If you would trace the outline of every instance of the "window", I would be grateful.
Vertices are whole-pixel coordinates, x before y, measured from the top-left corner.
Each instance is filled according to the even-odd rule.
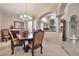
[[[50,31],[56,32],[56,24],[54,19],[50,20]]]
[[[36,29],[37,24],[35,20],[34,21],[33,25],[34,23],[34,28],[36,31],[37,27]]]
[[[28,21],[28,25],[27,28],[28,26],[28,30],[31,34],[33,27],[33,23],[32,25],[33,22],[32,21]]]

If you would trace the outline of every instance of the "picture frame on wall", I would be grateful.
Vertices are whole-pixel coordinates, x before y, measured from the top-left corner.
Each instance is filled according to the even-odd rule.
[[[23,29],[24,27],[24,22],[16,21],[14,21],[14,28],[17,29]]]

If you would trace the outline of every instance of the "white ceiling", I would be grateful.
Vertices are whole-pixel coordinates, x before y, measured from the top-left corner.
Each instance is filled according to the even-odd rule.
[[[42,11],[43,11],[50,8],[52,9],[52,11],[56,8],[58,8],[59,3],[0,3],[0,8],[1,12],[12,15],[16,15],[27,14],[34,16],[36,16],[40,14],[41,12]]]

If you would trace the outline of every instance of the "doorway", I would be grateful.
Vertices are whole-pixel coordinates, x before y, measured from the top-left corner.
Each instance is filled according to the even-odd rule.
[[[69,29],[70,35],[70,39],[77,39],[77,34],[76,36],[77,32],[77,16],[76,15],[72,15],[71,18],[70,22],[69,23]]]

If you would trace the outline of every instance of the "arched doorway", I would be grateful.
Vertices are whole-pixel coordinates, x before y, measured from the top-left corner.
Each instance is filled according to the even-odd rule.
[[[78,19],[77,15],[72,15],[70,19],[69,26],[70,38],[71,39],[77,39],[77,17]]]
[[[61,25],[62,37],[62,41],[66,41],[66,20],[65,19],[61,19]]]
[[[56,30],[57,28],[57,24],[56,13],[50,13],[45,15],[44,15],[39,22],[40,23],[40,27],[39,25],[40,29],[47,31],[54,32],[58,31]]]
[[[50,22],[50,31],[55,32],[56,32],[56,26],[55,19],[51,19]]]

